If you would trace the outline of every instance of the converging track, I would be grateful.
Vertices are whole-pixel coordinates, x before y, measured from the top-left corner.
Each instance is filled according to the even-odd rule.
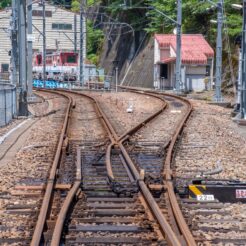
[[[134,93],[138,93],[154,97],[162,102],[160,109],[149,116],[131,129],[118,135],[115,128],[108,119],[107,110],[103,111],[97,101],[91,96],[77,92],[63,91],[53,91],[68,98],[69,103],[62,133],[48,183],[32,241],[32,245],[38,245],[42,242],[57,246],[61,243],[68,245],[92,244],[103,245],[110,244],[119,245],[123,244],[140,245],[195,245],[195,242],[184,220],[177,201],[172,182],[171,160],[174,145],[184,123],[188,117],[192,108],[188,101],[169,95],[158,95],[152,92],[144,92],[131,89]],[[173,112],[180,110],[181,106],[183,110],[168,137],[163,141],[159,141],[157,150],[151,142],[147,143],[136,137],[139,132],[144,132],[144,127],[151,123],[154,127],[155,122]],[[89,134],[79,137],[80,132],[74,133],[70,128],[77,121],[73,116],[77,110],[76,117],[80,117],[80,124],[82,125],[89,121],[97,122],[99,133]],[[81,113],[82,108],[76,110],[79,104],[89,106]],[[70,178],[63,179],[68,171]],[[93,129],[87,125],[89,133]],[[54,187],[64,187],[57,191]],[[76,172],[69,170],[70,165]],[[154,151],[148,151],[153,147]],[[165,154],[161,154],[161,149]]]

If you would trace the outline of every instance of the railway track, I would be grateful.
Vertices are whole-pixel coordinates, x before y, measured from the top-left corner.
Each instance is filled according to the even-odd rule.
[[[185,137],[181,136],[175,145],[173,157],[171,164],[174,170],[178,167],[178,177],[175,171],[173,174],[175,187],[180,195],[179,202],[182,212],[195,240],[198,245],[245,245],[246,236],[245,221],[244,216],[245,204],[241,204],[238,198],[239,203],[233,203],[229,202],[230,198],[236,200],[235,194],[232,193],[237,190],[231,186],[231,191],[227,190],[228,183],[234,183],[234,185],[242,185],[241,189],[244,190],[245,183],[235,179],[233,175],[228,175],[228,172],[223,173],[227,160],[233,157],[227,154],[225,156],[220,147],[218,152],[223,154],[222,163],[218,164],[216,161],[219,157],[215,154],[211,156],[211,151],[218,151],[216,147],[219,143],[216,141],[221,141],[220,137],[225,133],[217,128],[223,128],[222,119],[214,126],[210,124],[216,120],[211,118],[200,119],[203,112],[196,111],[187,124],[190,135],[185,131]],[[214,200],[202,200],[194,196],[195,194],[203,196],[202,186],[200,190],[194,186],[193,198],[188,197],[187,191],[183,190],[194,180],[205,187],[209,182],[215,186],[220,184],[220,193],[227,201],[221,201],[215,198]],[[142,148],[143,143],[149,147],[154,143],[139,142],[138,148]],[[207,121],[200,127],[197,125],[203,120]],[[197,119],[190,122],[193,117],[198,114]],[[215,166],[209,159],[215,159]],[[208,163],[201,165],[204,161],[208,159]],[[232,135],[231,130],[226,134]],[[228,169],[231,170],[231,161]],[[206,159],[204,159],[204,156],[210,156]],[[219,117],[216,113],[214,118]],[[139,138],[132,139],[139,141]],[[210,189],[209,186],[203,189]],[[209,109],[206,108],[207,115]],[[240,163],[238,167],[240,171]]]
[[[15,187],[11,194],[1,193],[1,199],[6,203],[4,215],[2,219],[4,225],[0,242],[4,244],[14,244],[29,245],[32,239],[32,245],[48,244],[55,245],[110,245],[170,245],[223,244],[244,245],[246,235],[245,222],[241,218],[245,207],[229,203],[222,203],[217,200],[209,201],[200,201],[182,196],[182,188],[187,186],[187,179],[192,180],[193,175],[189,174],[184,180],[180,177],[176,178],[175,168],[176,158],[176,151],[181,157],[192,158],[185,148],[179,148],[180,131],[192,109],[189,103],[184,99],[162,93],[158,94],[150,91],[144,92],[128,88],[134,93],[144,94],[149,97],[153,96],[162,101],[161,108],[152,114],[148,114],[146,119],[141,119],[138,125],[124,130],[117,128],[118,122],[106,106],[101,104],[92,96],[64,91],[48,92],[58,93],[60,97],[66,97],[70,105],[67,109],[63,131],[64,135],[60,137],[59,147],[54,163],[58,168],[52,167],[47,183],[45,178],[32,180],[27,178],[22,180],[22,184]],[[40,206],[42,211],[47,208],[46,213],[39,216],[42,225],[35,224]],[[49,193],[50,199],[43,199],[43,193]],[[59,114],[58,118],[62,119],[65,115]],[[15,236],[3,238],[11,233]],[[195,149],[204,147],[198,144]],[[47,166],[39,167],[45,171]],[[50,160],[53,156],[45,156]],[[174,192],[178,190],[181,196]],[[18,196],[18,202],[13,198]],[[8,216],[13,216],[10,222]],[[35,232],[39,227],[39,233]],[[20,225],[21,217],[23,221]]]
[[[1,222],[0,245],[30,245],[32,234],[38,214],[38,208],[42,202],[42,196],[45,186],[48,171],[53,158],[53,150],[56,146],[56,138],[59,133],[60,122],[63,120],[64,113],[66,106],[66,100],[63,96],[59,98],[55,98],[53,95],[46,97],[55,103],[51,109],[59,110],[59,112],[53,114],[36,122],[35,125],[27,132],[34,138],[30,139],[28,135],[26,141],[28,142],[23,141],[26,145],[21,148],[17,154],[16,158],[5,166],[1,166],[1,187],[0,198],[1,210],[0,214],[1,218]],[[44,124],[44,120],[46,124],[46,128],[42,132],[42,134],[46,133],[46,138],[39,135],[40,132],[35,133],[35,129]],[[59,100],[59,106],[55,105]],[[52,129],[54,133],[48,133]],[[15,137],[19,138],[18,133]]]
[[[194,192],[198,195],[204,196],[204,200],[197,200],[195,194],[191,192],[190,198],[184,197],[179,201],[184,215],[197,243],[205,245],[245,245],[246,237],[245,221],[244,212],[246,207],[245,203],[245,199],[236,198],[236,186],[242,184],[241,190],[245,190],[245,178],[243,177],[242,164],[246,162],[239,159],[236,145],[240,145],[241,137],[233,133],[233,129],[224,122],[232,120],[225,115],[229,115],[229,110],[210,106],[203,103],[203,106],[196,110],[193,114],[184,130],[182,138],[178,142],[176,147],[177,151],[173,164],[176,170],[176,187],[182,195],[183,187],[188,187],[189,184],[202,184],[206,189],[206,193],[201,187],[201,191],[194,186]],[[217,196],[218,192],[210,190],[210,194],[214,194],[212,200],[206,201],[206,194],[209,194],[209,189],[214,189],[207,186],[210,181],[213,187],[220,185],[219,194],[225,198],[221,200]],[[228,189],[228,183],[232,184],[230,189]]]
[[[143,121],[137,126],[123,134],[118,136],[102,110],[94,99],[86,95],[79,95],[89,98],[95,106],[98,116],[108,135],[108,137],[98,144],[98,141],[92,141],[81,143],[76,146],[77,152],[77,176],[82,169],[82,183],[80,184],[80,175],[72,181],[74,186],[64,194],[63,205],[59,208],[55,205],[51,205],[57,218],[55,228],[49,227],[48,232],[44,233],[44,226],[51,223],[42,219],[42,226],[38,223],[35,230],[32,245],[38,245],[45,235],[48,244],[50,238],[49,235],[53,235],[51,242],[52,245],[59,245],[60,242],[70,245],[85,243],[85,244],[98,243],[106,244],[112,242],[115,244],[122,244],[127,242],[130,244],[142,243],[147,245],[152,244],[163,245],[167,244],[174,245],[180,245],[186,241],[187,244],[192,245],[193,239],[186,238],[185,229],[180,229],[180,224],[173,223],[176,219],[172,213],[173,207],[169,199],[170,194],[165,194],[165,202],[160,196],[155,200],[144,181],[144,174],[143,170],[137,170],[136,166],[124,146],[130,136],[136,132],[158,115],[162,113],[166,106],[164,102],[161,109]],[[162,186],[168,189],[169,184],[164,182]],[[40,218],[48,218],[41,213]],[[44,199],[46,205],[42,205],[47,207],[49,203]],[[171,173],[164,173],[167,177]],[[66,220],[67,212],[69,215]],[[148,96],[154,96],[152,93]],[[159,96],[155,96],[162,100]],[[170,182],[171,178],[166,182]],[[38,239],[36,235],[40,235]],[[160,206],[156,203],[159,202]]]

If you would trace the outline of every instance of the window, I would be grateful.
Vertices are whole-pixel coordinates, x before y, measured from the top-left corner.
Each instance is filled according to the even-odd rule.
[[[8,72],[9,68],[9,64],[1,64],[1,72],[4,72],[2,73],[7,72]]]
[[[160,67],[160,77],[165,78],[163,79],[168,79],[168,64],[161,64]]]
[[[41,10],[33,10],[32,12],[32,16],[36,16],[41,17],[43,16],[43,11]],[[52,17],[52,12],[50,11],[45,11],[45,16],[48,17]]]
[[[72,30],[72,24],[64,23],[52,23],[52,29],[63,30]]]
[[[53,23],[52,24],[52,29],[59,29],[59,24]]]
[[[207,65],[206,68],[206,76],[210,76],[210,65]]]
[[[76,63],[76,56],[72,55],[68,55],[70,56],[67,56],[67,63]]]

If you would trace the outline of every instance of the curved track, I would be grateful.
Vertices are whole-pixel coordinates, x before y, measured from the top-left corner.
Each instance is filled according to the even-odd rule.
[[[51,172],[50,181],[47,186],[46,193],[41,210],[37,226],[36,226],[32,245],[38,245],[41,240],[48,208],[50,205],[48,200],[51,196],[54,185],[55,175],[64,138],[67,127],[67,122],[72,103],[72,97],[67,94],[80,95],[87,98],[94,104],[99,117],[108,135],[109,142],[105,143],[88,143],[81,148],[77,148],[77,175],[72,187],[67,194],[64,202],[58,216],[54,230],[52,241],[51,245],[59,245],[61,238],[63,229],[63,225],[66,220],[67,214],[74,205],[75,212],[77,204],[83,207],[88,216],[84,218],[84,222],[85,227],[81,226],[76,226],[74,231],[70,225],[70,231],[79,232],[80,237],[88,238],[75,243],[99,243],[102,238],[96,238],[88,237],[88,232],[92,233],[97,232],[113,233],[115,240],[110,242],[121,244],[127,237],[130,244],[136,243],[142,236],[147,244],[153,241],[155,237],[159,237],[159,243],[167,243],[171,245],[180,245],[186,243],[188,245],[195,245],[194,240],[184,220],[177,201],[172,182],[171,160],[175,143],[181,131],[183,126],[191,111],[192,107],[188,101],[172,95],[166,95],[166,97],[171,97],[183,102],[186,106],[186,111],[179,123],[177,129],[174,133],[166,151],[165,165],[163,169],[163,187],[167,189],[166,198],[164,209],[160,207],[146,184],[144,180],[144,173],[132,159],[125,146],[131,136],[137,132],[144,126],[162,114],[167,105],[163,96],[152,92],[140,92],[131,88],[127,89],[139,93],[144,93],[157,98],[163,101],[162,107],[152,115],[133,128],[120,136],[117,135],[115,130],[95,99],[87,95],[74,92],[56,92],[64,95],[68,97],[70,106],[68,109],[66,118],[59,144],[59,148]],[[105,195],[105,191],[112,195],[110,201],[107,201],[102,198],[98,197],[98,190],[99,186],[87,189],[87,196],[92,190],[96,191],[97,195],[86,200],[84,196],[87,188],[84,181],[82,187],[83,192],[76,198],[80,198],[75,206],[74,203],[74,198],[80,187],[81,173],[88,171],[87,177],[93,174],[89,171],[92,162],[100,168],[103,169],[103,163],[106,162],[106,168],[95,174],[95,178],[99,180],[102,171],[107,175],[108,181],[100,195]],[[147,207],[150,211],[149,215],[144,212],[147,226],[152,233],[148,239],[143,236],[146,232],[146,226],[139,226],[140,222],[126,226],[124,223],[128,223],[133,211],[135,210],[134,215],[142,213]],[[104,225],[88,226],[85,221],[91,221],[91,216],[87,214],[92,213],[92,217],[97,213],[98,217],[107,215],[107,208],[112,208],[110,212],[119,217],[113,218],[107,218],[109,222],[108,225]],[[124,232],[128,236],[124,238],[119,238],[118,232]],[[134,233],[139,233],[140,237],[134,237]],[[165,210],[169,217],[164,216],[163,210]],[[172,218],[176,223],[171,223],[169,218]],[[75,238],[74,234],[65,238]],[[117,226],[116,222],[124,224],[121,226]],[[120,181],[119,176],[123,178],[124,182]],[[123,207],[129,208],[125,210],[119,209]],[[151,221],[155,218],[158,223]],[[122,218],[125,214],[129,218]],[[140,206],[139,213],[136,208]],[[95,173],[95,168],[90,171]],[[113,240],[110,236],[107,240]],[[98,222],[94,219],[93,223]],[[95,157],[97,157],[97,161],[95,162]],[[123,222],[119,222],[121,218]]]

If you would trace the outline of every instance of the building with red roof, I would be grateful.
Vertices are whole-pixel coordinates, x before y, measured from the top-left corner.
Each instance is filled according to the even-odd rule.
[[[181,80],[183,84],[186,91],[199,91],[203,90],[212,85],[212,81],[214,52],[211,47],[201,34],[182,34],[181,45]],[[154,51],[154,84],[155,88],[164,89],[171,89],[175,87],[175,74],[176,52],[176,35],[172,34],[156,34],[154,38],[155,38]]]

